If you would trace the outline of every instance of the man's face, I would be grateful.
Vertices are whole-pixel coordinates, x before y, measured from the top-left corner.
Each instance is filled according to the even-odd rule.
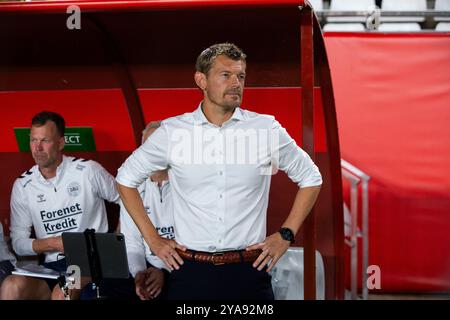
[[[227,111],[231,111],[235,108],[240,106],[242,102],[243,91],[245,82],[245,77],[246,63],[240,60],[236,61],[231,59],[223,55],[219,55],[215,60],[207,75],[201,75],[199,86],[204,90],[206,99]]]
[[[39,126],[32,126],[30,133],[30,147],[33,158],[38,166],[41,168],[47,168],[52,166],[56,164],[61,157],[62,153],[61,153],[64,146],[64,137],[59,137],[55,123],[51,121],[47,121],[45,125]]]

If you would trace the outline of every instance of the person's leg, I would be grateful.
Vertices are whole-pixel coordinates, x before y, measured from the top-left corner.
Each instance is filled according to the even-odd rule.
[[[210,291],[209,285],[215,281],[214,276],[210,271],[210,265],[208,264],[184,260],[183,265],[177,270],[173,270],[168,277],[166,285],[165,299],[170,300],[191,300],[214,299],[213,295],[208,295],[206,291]]]
[[[239,299],[252,300],[273,300],[274,298],[271,282],[271,277],[265,270],[259,271],[252,267],[252,263],[243,263],[216,265],[207,263],[196,262],[185,260],[183,265],[177,270],[172,271],[168,279],[166,298],[169,300],[235,300]]]
[[[196,262],[188,260],[184,260],[184,263],[179,270],[173,270],[170,274],[167,280],[167,289],[164,297],[168,300],[218,300],[223,299],[224,292],[220,285],[224,281],[223,272],[224,268],[220,268],[221,266],[208,263]]]
[[[59,284],[58,280],[52,279],[46,279],[47,284],[51,292],[51,300],[65,300],[64,294]],[[61,274],[64,274],[67,270],[67,264],[65,259],[61,259],[56,261],[51,262],[47,262],[42,265],[45,267],[57,271]],[[78,299],[80,290],[69,290],[71,299]],[[80,280],[83,281],[83,279]],[[85,282],[86,283],[89,281]]]
[[[96,290],[92,287],[92,283],[88,283],[86,286],[82,287],[80,294],[80,300],[95,300],[97,296]]]
[[[3,281],[0,292],[0,300],[23,300],[27,299],[32,300],[47,300],[51,297],[51,292],[47,284],[44,280],[36,278],[24,276],[14,275],[10,275]]]
[[[58,284],[53,287],[53,290],[51,296],[51,300],[65,300],[64,292],[63,291],[59,285],[60,284]],[[70,300],[79,300],[80,298],[81,293],[81,289],[69,289],[69,294]],[[80,282],[80,287],[83,288],[88,285],[91,281],[91,277],[81,277]]]
[[[167,300],[167,294],[168,280],[170,276],[170,272],[165,269],[162,269],[164,276],[164,284],[162,290],[160,294],[156,299],[157,300]]]
[[[7,276],[11,275],[11,273],[14,269],[14,265],[8,260],[3,260],[5,261],[0,261],[0,286],[3,281]]]
[[[222,281],[220,281],[220,285],[218,289],[223,292],[222,299],[251,300],[274,300],[274,295],[271,280],[271,276],[267,273],[265,268],[261,271],[259,271],[255,268],[253,268],[252,263],[242,263],[238,264],[231,264],[220,266],[218,267],[224,267],[223,271],[218,270],[221,274]]]
[[[135,284],[134,278],[130,275],[128,279],[106,279],[102,280],[100,288],[100,292],[102,296],[103,296],[107,299],[120,300],[139,300],[138,296],[136,295]]]

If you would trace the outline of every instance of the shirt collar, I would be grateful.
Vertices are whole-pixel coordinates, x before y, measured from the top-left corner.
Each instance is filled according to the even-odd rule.
[[[64,167],[65,169],[66,163],[70,160],[65,156],[63,154],[61,163],[58,166],[56,172],[55,180],[55,184],[56,184],[63,171]],[[49,179],[48,181],[42,174],[39,169],[38,165],[36,165],[36,167],[35,174],[36,174],[39,181],[43,183],[49,183]]]
[[[210,123],[206,117],[202,110],[202,105],[203,101],[202,100],[197,108],[193,113],[194,120],[196,124],[200,124],[202,125],[206,123]],[[231,118],[223,124],[228,123],[233,120],[241,121],[244,120],[243,112],[242,111],[240,107],[236,107]]]
[[[151,184],[157,187],[158,186],[158,182],[152,181],[150,177],[148,179]],[[168,181],[170,180],[163,180],[161,184],[161,187],[163,187],[170,182]]]
[[[196,124],[201,124],[209,123],[209,122],[204,114],[202,110],[202,102],[200,102],[197,108],[193,113],[194,120]]]

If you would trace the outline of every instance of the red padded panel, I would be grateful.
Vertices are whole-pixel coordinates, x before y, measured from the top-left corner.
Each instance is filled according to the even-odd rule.
[[[99,89],[97,90],[26,91],[0,92],[0,105],[2,109],[2,116],[0,120],[0,126],[2,130],[2,143],[0,147],[0,152],[17,152],[18,148],[13,130],[16,127],[30,127],[32,116],[42,110],[48,110],[58,112],[65,118],[67,126],[92,126],[93,130],[97,151],[127,151],[135,148],[132,135],[131,126],[123,95],[119,89]]]
[[[369,264],[379,265],[381,269],[382,289],[388,291],[450,291],[450,132],[450,35],[438,34],[393,35],[371,34],[327,34],[326,41],[335,97],[342,157],[363,170],[371,176],[369,191],[370,203],[369,233],[370,241]]]

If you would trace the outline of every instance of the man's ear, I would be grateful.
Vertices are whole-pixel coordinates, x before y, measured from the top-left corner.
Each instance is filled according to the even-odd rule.
[[[60,139],[59,144],[59,150],[62,151],[65,145],[65,136],[63,136],[58,139]]]
[[[195,82],[198,87],[203,91],[205,91],[206,87],[206,76],[205,74],[198,71],[197,71],[194,76]]]

